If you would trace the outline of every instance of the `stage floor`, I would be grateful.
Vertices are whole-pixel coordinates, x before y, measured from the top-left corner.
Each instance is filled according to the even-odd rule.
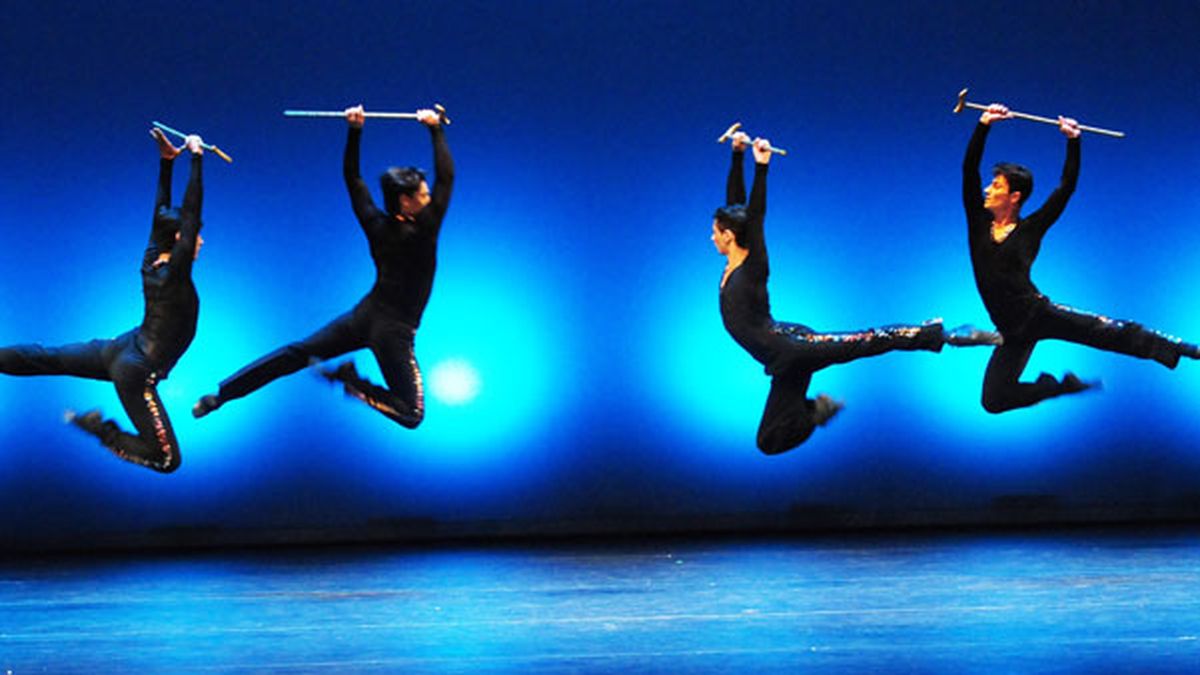
[[[359,547],[13,559],[0,563],[0,672],[330,672],[822,672],[1017,673],[1200,672],[1200,530],[1195,528],[1089,529],[1046,532],[936,533],[801,537],[619,540],[540,544],[523,543],[376,548]]]

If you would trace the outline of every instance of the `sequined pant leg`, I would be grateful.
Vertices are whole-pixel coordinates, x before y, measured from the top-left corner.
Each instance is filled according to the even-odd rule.
[[[159,375],[142,360],[140,353],[130,351],[122,354],[113,367],[113,379],[120,401],[137,432],[136,436],[122,431],[112,421],[104,423],[107,430],[101,441],[121,459],[150,468],[161,473],[171,473],[180,467],[181,456],[173,428],[156,390]]]
[[[800,445],[813,433],[816,425],[814,418],[814,402],[805,396],[813,373],[805,371],[795,371],[773,377],[770,390],[757,434],[757,445],[761,452],[770,455],[783,453]]]
[[[919,350],[940,351],[944,343],[943,325],[937,321],[921,325],[893,325],[848,332],[821,333],[799,324],[777,322],[771,330],[789,341],[782,351],[781,362],[789,366],[798,365],[806,370],[814,371],[831,365],[879,355],[898,350],[909,351]]]
[[[1175,368],[1180,358],[1181,339],[1149,329],[1136,322],[1121,320],[1082,311],[1057,303],[1046,303],[1044,310],[1036,317],[1030,330],[1037,339],[1059,339],[1103,350],[1146,359],[1152,359],[1169,368]]]
[[[359,324],[363,322],[357,308],[338,317],[305,339],[284,346],[256,360],[222,382],[217,395],[220,403],[243,397],[279,378],[296,372],[308,366],[314,361],[323,361],[366,347],[366,342]]]

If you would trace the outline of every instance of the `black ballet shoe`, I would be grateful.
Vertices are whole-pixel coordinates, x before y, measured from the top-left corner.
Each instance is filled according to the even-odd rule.
[[[1003,338],[999,332],[980,329],[970,324],[964,324],[944,332],[944,342],[952,346],[1003,346]]]
[[[331,385],[339,383],[336,374],[337,366],[324,366],[325,362],[315,357],[309,359],[308,368],[308,372],[314,376],[319,378],[324,382]]]
[[[362,378],[357,371],[354,361],[350,360],[331,368],[321,368],[317,369],[318,374],[331,384],[341,384],[345,397],[361,401],[373,406],[375,406],[368,392],[374,387],[370,383]]]
[[[64,414],[64,421],[99,439],[103,444],[108,445],[113,441],[119,430],[113,422],[104,420],[98,408],[91,410],[82,414],[78,414],[73,410],[68,409]]]
[[[1102,382],[1098,380],[1086,381],[1082,380],[1072,372],[1066,372],[1061,381],[1062,390],[1064,394],[1072,394],[1090,390],[1098,390],[1102,389]]]
[[[344,385],[351,386],[359,384],[362,380],[357,371],[354,361],[350,360],[342,363],[334,367],[320,368],[317,369],[318,374],[330,383],[340,383]]]
[[[192,413],[193,417],[199,419],[216,410],[221,406],[221,402],[217,396],[213,394],[209,394],[201,397],[194,405],[192,409]]]
[[[1052,387],[1056,387],[1059,383],[1058,379],[1046,372],[1042,372],[1036,379],[1034,384],[1043,388]]]
[[[64,422],[77,427],[86,432],[98,436],[103,423],[103,420],[100,412],[97,408],[79,415],[73,409],[69,409],[64,412]]]
[[[825,394],[821,394],[814,400],[814,408],[813,421],[818,426],[824,426],[844,408],[844,404]]]

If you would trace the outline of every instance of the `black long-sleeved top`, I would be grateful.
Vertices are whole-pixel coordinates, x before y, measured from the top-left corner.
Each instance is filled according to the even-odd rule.
[[[201,228],[202,182],[202,157],[192,154],[189,179],[179,217],[179,238],[171,244],[169,261],[162,263],[157,262],[163,247],[163,233],[156,231],[161,222],[155,217],[141,267],[144,302],[144,317],[138,332],[138,344],[150,363],[163,371],[169,371],[189,346],[195,335],[198,316],[199,299],[191,277],[198,235]],[[155,214],[170,207],[173,160],[161,159],[155,208]]]
[[[771,347],[778,339],[770,330],[774,323],[771,313],[767,285],[769,266],[763,229],[766,210],[766,183],[768,164],[756,164],[753,184],[747,208],[748,217],[744,235],[739,244],[749,250],[743,263],[730,273],[720,290],[720,309],[724,326],[731,336],[758,361],[769,367],[778,350]],[[742,165],[745,152],[734,152],[727,181],[726,203],[730,205],[746,203],[746,198]]]
[[[410,220],[399,219],[377,208],[359,172],[359,151],[362,129],[350,127],[344,152],[343,171],[353,210],[367,238],[377,274],[375,282],[367,297],[396,312],[396,316],[410,326],[417,328],[431,292],[437,259],[437,245],[440,228],[450,200],[454,177],[453,161],[440,126],[430,126],[434,155],[435,183],[432,189],[430,203]]]
[[[1038,210],[1021,219],[1003,242],[996,243],[992,236],[993,214],[983,207],[984,198],[979,170],[989,126],[979,122],[969,142],[963,164],[963,200],[968,226],[968,239],[977,288],[993,322],[1002,333],[1019,331],[1043,297],[1030,279],[1030,269],[1040,249],[1042,238],[1062,213],[1075,188],[1080,166],[1080,142],[1078,138],[1068,139],[1066,156],[1060,183]]]

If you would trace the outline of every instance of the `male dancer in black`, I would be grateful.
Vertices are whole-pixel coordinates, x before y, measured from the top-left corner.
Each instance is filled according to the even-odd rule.
[[[196,329],[199,300],[192,279],[192,265],[201,248],[202,142],[198,136],[188,136],[184,144],[192,153],[190,176],[181,209],[170,208],[173,159],[183,150],[172,146],[159,129],[152,129],[161,156],[156,201],[149,242],[142,261],[141,272],[145,307],[142,325],[115,338],[48,348],[37,345],[22,345],[0,348],[0,373],[15,375],[68,375],[113,382],[125,410],[137,431],[137,436],[122,431],[115,422],[103,419],[97,409],[82,415],[67,412],[68,421],[96,437],[119,458],[167,474],[179,468],[181,458],[176,438],[155,386],[168,374],[192,341]]]
[[[424,417],[423,386],[413,347],[414,337],[431,290],[435,270],[438,235],[450,199],[455,170],[438,115],[430,110],[418,110],[418,120],[429,127],[433,145],[436,181],[432,194],[421,171],[415,168],[391,168],[381,176],[385,210],[377,208],[359,172],[359,149],[365,115],[361,105],[345,110],[349,127],[342,166],[353,209],[367,238],[378,276],[372,290],[352,309],[305,339],[285,346],[253,362],[222,382],[217,393],[201,397],[192,410],[200,418],[227,402],[246,395],[276,379],[295,372],[315,362],[327,360],[358,349],[369,348],[376,357],[388,387],[380,387],[359,376],[352,360],[321,373],[330,380],[341,382],[347,395],[357,398],[406,428],[416,428]]]
[[[1047,229],[1059,218],[1074,190],[1080,166],[1080,127],[1074,119],[1059,117],[1059,129],[1068,138],[1066,158],[1060,182],[1040,209],[1023,218],[1019,211],[1033,189],[1032,173],[1020,164],[1000,163],[993,168],[994,179],[983,194],[979,167],[991,123],[1012,117],[1006,107],[995,103],[983,112],[967,148],[963,166],[963,199],[968,225],[968,238],[976,283],[984,304],[1004,340],[989,361],[983,383],[982,405],[991,414],[1033,405],[1047,398],[1080,392],[1099,384],[1083,381],[1068,371],[1061,380],[1042,372],[1032,384],[1018,381],[1038,340],[1057,339],[1156,361],[1173,369],[1181,357],[1200,358],[1198,347],[1146,328],[1137,323],[1082,312],[1052,302],[1031,283],[1030,270]]]
[[[717,249],[728,261],[720,285],[720,308],[724,325],[734,340],[763,365],[773,381],[757,435],[757,445],[764,454],[780,454],[803,443],[817,427],[826,424],[843,406],[823,393],[814,400],[805,398],[813,373],[828,366],[898,350],[940,351],[944,344],[959,345],[998,344],[999,335],[965,326],[947,332],[939,319],[917,326],[890,326],[847,333],[818,333],[800,324],[776,322],[771,316],[767,287],[769,269],[763,229],[766,207],[766,176],[771,155],[769,141],[757,138],[752,145],[755,162],[754,180],[748,204],[746,200],[742,163],[749,137],[741,132],[732,137],[733,155],[727,182],[727,206],[717,209],[712,226],[712,238]]]

